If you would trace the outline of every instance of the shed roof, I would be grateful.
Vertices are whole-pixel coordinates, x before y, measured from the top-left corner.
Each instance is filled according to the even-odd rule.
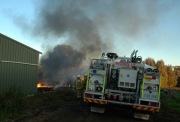
[[[41,54],[43,53],[41,52],[36,50],[31,47],[28,46],[13,39],[1,33],[0,32],[0,36],[2,36],[11,40],[18,44],[19,44],[25,47],[35,51]]]

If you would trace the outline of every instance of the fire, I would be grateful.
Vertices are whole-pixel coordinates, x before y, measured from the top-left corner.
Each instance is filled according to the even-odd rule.
[[[41,87],[41,82],[38,82],[37,87],[37,88]]]
[[[37,88],[53,88],[54,86],[48,83],[43,83],[40,81],[39,83],[38,81]]]

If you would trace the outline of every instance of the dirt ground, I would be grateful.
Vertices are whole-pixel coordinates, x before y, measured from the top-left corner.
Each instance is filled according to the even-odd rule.
[[[89,106],[80,100],[75,97],[75,95],[74,91],[70,90],[62,90],[56,93],[51,93],[39,95],[37,99],[35,98],[29,100],[29,106],[28,108],[23,115],[17,118],[8,121],[17,122],[142,122],[143,120],[134,119],[131,111],[129,110],[110,109],[103,114],[94,113],[90,112]],[[146,122],[180,122],[180,115],[166,108],[162,105],[160,112],[151,117],[152,118]]]

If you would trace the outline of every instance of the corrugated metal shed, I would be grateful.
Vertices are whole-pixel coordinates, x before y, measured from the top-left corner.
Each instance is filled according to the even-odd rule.
[[[42,53],[29,47],[0,33],[0,93],[2,93],[8,91],[10,87],[14,85],[18,88],[20,88],[21,91],[26,94],[33,94],[37,92],[38,72],[38,70],[39,54]]]

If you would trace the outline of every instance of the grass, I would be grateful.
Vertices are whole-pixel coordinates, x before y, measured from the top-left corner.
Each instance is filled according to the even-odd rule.
[[[21,91],[14,86],[10,88],[8,92],[5,93],[0,95],[0,121],[1,121],[8,118],[12,119],[17,116],[21,114],[25,108],[26,106],[26,101],[25,97],[21,92]]]
[[[161,100],[163,104],[163,106],[167,107],[167,108],[172,110],[180,114],[180,103],[179,105],[180,101],[180,90],[178,91],[170,91],[162,92],[161,95]]]
[[[47,94],[37,94],[33,96],[28,97],[24,97],[17,89],[11,89],[8,93],[3,96],[0,97],[0,121],[9,120],[16,121],[21,120],[19,121],[24,121],[29,119],[33,121],[37,121],[41,122],[46,121],[55,121],[59,120],[64,121],[71,120],[71,119],[72,118],[68,116],[73,116],[77,117],[72,120],[74,122],[78,121],[82,121],[86,120],[85,115],[88,117],[92,118],[93,120],[96,118],[100,120],[99,115],[89,113],[89,108],[82,109],[83,105],[82,107],[80,103],[76,98],[75,93],[71,90],[64,91],[66,90],[64,90],[57,93]],[[162,108],[164,108],[164,110],[169,110],[173,112],[178,113],[180,114],[180,91],[174,91],[170,93],[166,91],[162,91],[161,94]],[[162,116],[164,117],[164,114],[167,114],[162,112]],[[106,118],[103,114],[102,117]]]
[[[8,91],[8,92],[2,95],[0,95],[0,121],[7,121],[18,120],[18,118],[31,117],[38,116],[39,113],[55,111],[60,108],[62,108],[67,107],[65,106],[69,104],[69,101],[74,102],[75,98],[74,92],[73,92],[70,90],[63,92],[59,91],[58,93],[42,94],[36,94],[32,96],[26,96],[21,93],[17,88],[13,87]]]

